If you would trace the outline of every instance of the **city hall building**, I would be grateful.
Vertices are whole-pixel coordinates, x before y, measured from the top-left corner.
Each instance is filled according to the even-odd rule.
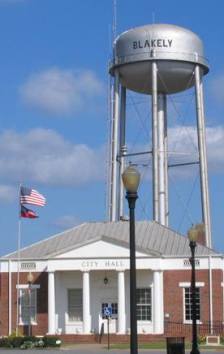
[[[102,327],[107,333],[107,319],[105,315],[105,307],[110,307],[112,311],[108,329],[116,336],[130,334],[129,271],[129,221],[101,222],[85,223],[66,231],[22,249],[18,258],[17,251],[0,259],[0,321],[0,335],[8,335],[15,331],[18,317],[19,333],[25,333],[28,325],[32,325],[32,335],[56,334],[67,336],[87,335],[90,337],[102,333]],[[156,222],[136,221],[137,314],[139,335],[166,335],[166,323],[187,325],[191,324],[192,317],[191,294],[190,290],[191,272],[189,242],[187,238]],[[200,325],[205,325],[210,334],[214,332],[218,324],[223,324],[223,256],[198,243],[196,253],[197,318]],[[31,272],[32,282],[28,281]]]

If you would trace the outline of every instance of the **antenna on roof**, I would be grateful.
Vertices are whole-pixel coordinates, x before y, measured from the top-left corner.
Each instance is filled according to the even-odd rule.
[[[117,0],[113,0],[113,41],[115,40],[117,32]]]
[[[155,12],[153,10],[152,15],[152,23],[155,24]]]

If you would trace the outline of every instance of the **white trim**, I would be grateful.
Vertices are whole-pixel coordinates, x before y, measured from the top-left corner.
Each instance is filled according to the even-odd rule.
[[[192,324],[192,320],[184,320],[183,323],[186,324]],[[197,320],[196,323],[199,324],[203,324],[203,322],[199,320]]]
[[[24,322],[20,320],[19,323],[20,326],[24,326],[25,325],[26,326],[30,324],[28,322]],[[31,323],[31,326],[36,326],[37,324],[37,322],[35,321],[31,321],[30,325]]]
[[[47,260],[39,259],[31,261],[36,261],[36,272],[46,272],[48,269],[53,271],[66,270],[76,270],[80,271],[82,268],[82,261],[94,262],[93,263],[97,261],[97,267],[91,267],[91,270],[112,270],[116,269],[116,265],[106,266],[105,265],[106,262],[111,261],[114,265],[116,260],[119,264],[119,270],[129,270],[129,258],[125,255],[117,257],[105,257],[107,258],[101,256],[92,258],[85,257],[67,258],[59,258],[53,259],[52,257]],[[183,256],[158,256],[153,255],[151,256],[138,256],[136,260],[136,269],[145,269],[158,270],[158,261],[160,264],[160,270],[167,271],[174,270],[187,269],[189,268],[183,265]],[[213,269],[223,269],[223,258],[219,255],[212,255],[212,259]],[[204,255],[205,256],[200,256],[200,269],[208,270],[208,256]],[[2,271],[8,272],[8,260],[1,260],[0,262]],[[17,271],[17,262],[15,259],[11,259],[12,267],[11,269],[12,273]],[[27,270],[21,270],[20,268],[20,273],[27,273]],[[89,255],[90,257],[93,255]]]
[[[30,286],[27,284],[18,284],[20,285],[16,285],[16,289],[30,289],[28,288],[35,289],[39,289],[40,288],[40,284],[35,284]]]
[[[224,322],[224,306],[223,306],[224,302],[224,258],[222,261],[222,280],[221,284],[222,290],[222,308],[223,308],[222,313],[222,322]]]
[[[191,283],[189,282],[180,282],[179,285],[179,287],[185,288],[186,287],[190,287],[191,285]],[[196,282],[195,286],[198,287],[204,287],[205,285],[205,283],[203,282]]]
[[[182,287],[182,295],[183,309],[183,323],[185,323],[185,306],[186,308],[185,303],[185,287]]]
[[[12,282],[11,265],[11,260],[9,260],[8,263],[8,272],[9,270],[8,277],[8,302],[8,314],[9,312],[8,329],[9,335],[11,335],[12,331]]]
[[[66,324],[68,325],[72,324],[73,325],[82,325],[83,327],[83,321],[82,320],[78,321],[79,320],[74,320],[74,321],[69,319],[68,314],[67,317]]]
[[[209,335],[207,336],[206,337],[206,345],[213,346],[220,345],[220,336],[213,335]],[[209,339],[212,339],[210,338],[217,339],[217,343],[211,342],[209,342]]]

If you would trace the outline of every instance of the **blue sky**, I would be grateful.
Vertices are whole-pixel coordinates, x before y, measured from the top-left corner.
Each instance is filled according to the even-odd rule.
[[[108,62],[111,55],[113,4],[111,0],[0,0],[0,118],[0,201],[1,213],[0,220],[2,239],[0,253],[2,255],[16,249],[18,228],[18,188],[20,183],[36,189],[47,197],[47,206],[43,208],[32,208],[41,216],[36,220],[22,219],[22,245],[26,245],[37,241],[85,221],[106,219],[106,155],[108,136],[108,110],[107,106]],[[223,40],[224,36],[223,15],[224,5],[222,1],[209,2],[199,1],[179,1],[117,0],[117,34],[133,27],[152,23],[153,17],[157,23],[169,23],[179,25],[190,29],[199,35],[204,42],[206,56],[210,64],[210,71],[204,81],[208,149],[210,192],[212,216],[213,244],[217,250],[224,252],[223,230],[224,226],[223,210],[224,198],[223,176],[224,172],[224,53]],[[170,179],[170,226],[184,234],[191,223],[200,221],[200,199],[197,169],[193,168],[172,172]],[[182,116],[176,114],[171,100],[169,106],[169,129],[172,146],[178,146],[181,152],[188,150],[192,139],[196,139],[195,134],[194,108],[191,91],[173,98]],[[143,118],[136,117],[136,102],[140,98],[131,93],[128,99],[129,132],[128,141],[131,150],[150,145],[141,129],[141,123],[150,125],[148,98],[142,97],[143,104],[139,109],[139,115]],[[151,218],[150,178],[146,177],[141,190],[136,212],[138,219]],[[184,124],[187,126],[188,133],[180,127]],[[149,174],[140,166],[145,177]],[[131,147],[134,140],[136,147]]]

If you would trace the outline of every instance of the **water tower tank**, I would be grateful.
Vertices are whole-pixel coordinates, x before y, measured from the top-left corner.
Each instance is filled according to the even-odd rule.
[[[152,90],[152,72],[151,68],[152,62],[156,60],[158,73],[158,92],[168,94],[182,91],[194,85],[193,73],[196,64],[200,65],[204,75],[209,71],[207,60],[204,56],[203,43],[196,34],[189,30],[178,26],[166,24],[154,24],[131,29],[121,34],[115,41],[113,62],[110,69],[111,75],[116,68],[119,73],[121,83],[124,87],[137,92],[151,94]]]

